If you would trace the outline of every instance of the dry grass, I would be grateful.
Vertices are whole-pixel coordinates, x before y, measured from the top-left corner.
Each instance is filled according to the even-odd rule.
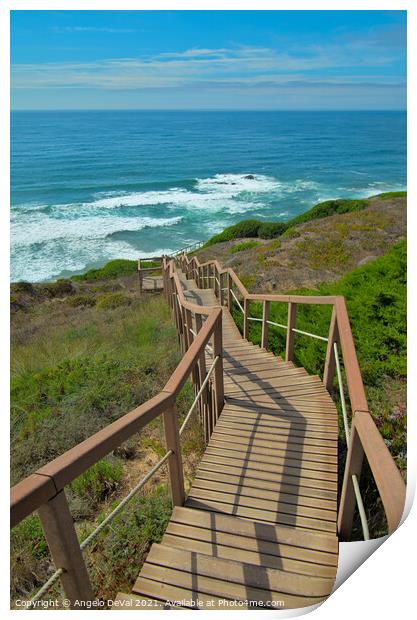
[[[283,292],[297,288],[314,287],[323,283],[333,282],[367,260],[372,260],[385,253],[389,248],[406,235],[406,197],[394,195],[367,199],[368,207],[363,210],[330,216],[322,219],[309,221],[288,230],[284,235],[270,241],[259,239],[244,240],[247,244],[255,241],[257,245],[242,252],[232,251],[243,242],[238,239],[216,244],[197,252],[201,261],[216,259],[226,266],[233,268],[241,278],[246,278],[251,292]]]
[[[137,297],[135,275],[108,282],[78,282],[74,291],[52,299],[36,290],[30,294],[24,293],[24,309],[16,309],[12,316],[12,477],[15,482],[160,391],[182,356],[168,308],[161,294]],[[161,537],[171,510],[167,472],[164,467],[151,480],[120,516],[99,537],[86,556],[95,593],[103,599],[112,598],[121,590],[129,590],[151,543]],[[81,541],[149,470],[166,450],[162,419],[158,418],[66,490]],[[49,575],[51,562],[37,515],[31,515],[12,531],[12,601],[17,597],[30,597]],[[182,439],[186,486],[190,485],[203,448],[203,438],[198,419],[195,415]],[[191,386],[186,385],[178,401],[179,421],[183,418],[193,397]],[[115,291],[123,291],[123,303],[113,303]],[[91,300],[86,304],[74,301],[75,296]],[[105,294],[106,304],[96,304]]]

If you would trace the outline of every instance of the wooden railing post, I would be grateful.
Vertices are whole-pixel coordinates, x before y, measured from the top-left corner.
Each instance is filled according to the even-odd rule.
[[[288,302],[288,314],[287,329],[286,352],[285,361],[293,361],[294,357],[294,335],[293,328],[295,327],[296,319],[296,304],[292,302]]]
[[[185,344],[184,328],[183,319],[183,310],[177,298],[175,301],[176,302],[176,306],[178,319],[179,335],[182,352],[184,353],[186,349]]]
[[[342,490],[340,500],[338,519],[338,530],[340,538],[345,541],[349,540],[351,532],[356,502],[355,494],[352,479],[352,475],[356,475],[359,482],[363,461],[364,451],[355,426],[355,418],[353,417],[352,422],[349,446],[346,461]]]
[[[264,301],[263,304],[262,330],[261,343],[261,347],[267,351],[268,345],[268,335],[269,327],[268,320],[269,322],[270,301]]]
[[[244,304],[243,309],[244,307],[243,326],[243,338],[248,339],[249,337],[249,301],[245,296],[244,300]]]
[[[227,272],[227,305],[230,312],[232,313],[233,305],[232,286],[232,279],[231,275]]]
[[[222,335],[222,322],[220,319],[215,328],[213,334],[213,350],[214,360],[218,355],[219,359],[218,359],[214,369],[214,379],[215,401],[214,424],[217,420],[224,406],[224,388],[223,365]]]
[[[142,280],[141,263],[141,259],[138,259],[138,278],[139,282],[138,286],[139,290],[139,294],[143,293],[142,292],[143,285],[142,284]]]
[[[186,310],[187,329],[188,335],[188,346],[190,346],[194,340],[192,314],[191,310],[187,309]],[[195,364],[191,372],[192,378],[192,382],[195,388],[197,394],[199,387],[199,375],[198,368]]]
[[[219,287],[220,305],[223,306],[224,304],[224,295],[223,286],[224,274],[219,272],[219,280],[220,284]]]
[[[183,506],[185,498],[183,471],[181,451],[180,440],[178,425],[178,418],[175,405],[164,412],[163,417],[167,449],[172,450],[173,454],[168,459],[171,493],[173,506]]]
[[[183,328],[182,319],[182,314],[174,287],[173,298],[172,296],[174,314],[176,323],[179,340],[180,344],[182,341]]]
[[[165,263],[164,272],[164,287],[166,298],[171,308],[171,302],[170,283],[169,272],[169,268],[167,263]]]
[[[189,347],[189,334],[187,325],[187,321],[186,310],[184,307],[180,305],[180,310],[182,318],[182,328],[183,348],[185,353],[188,349]]]
[[[323,383],[328,392],[332,387],[336,365],[335,356],[334,345],[339,339],[339,335],[337,321],[337,312],[334,306],[333,309],[329,331],[328,340],[323,378]]]
[[[38,511],[50,552],[56,568],[60,568],[64,570],[60,578],[66,597],[70,602],[71,608],[75,608],[76,602],[92,601],[94,598],[87,570],[82,553],[64,491],[62,489],[56,496],[40,507]]]
[[[199,402],[200,416],[202,424],[204,431],[205,439],[207,442],[209,438],[208,433],[208,425],[207,421],[208,411],[208,383],[202,394]],[[205,379],[207,371],[206,366],[205,349],[202,349],[198,364],[199,378],[200,387]],[[195,318],[196,324],[196,333],[198,334],[202,327],[202,316],[196,312]]]

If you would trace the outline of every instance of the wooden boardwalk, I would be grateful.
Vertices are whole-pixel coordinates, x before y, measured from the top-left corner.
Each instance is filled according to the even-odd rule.
[[[336,573],[338,557],[337,520],[337,458],[338,424],[336,408],[320,379],[258,347],[242,338],[228,310],[223,308],[223,351],[225,404],[205,451],[184,507],[176,507],[161,543],[153,545],[130,595],[118,594],[118,600],[136,600],[153,608],[179,602],[179,607],[236,609],[241,607],[286,608],[304,607],[319,603],[331,593]],[[187,300],[206,306],[219,305],[211,289],[199,290],[193,280],[188,280],[179,272]]]
[[[342,296],[308,296],[276,294],[250,294],[232,268],[225,268],[215,260],[202,263],[185,252],[176,257],[152,257],[138,261],[138,294],[163,289],[176,327],[184,356],[161,391],[26,477],[11,489],[10,515],[12,529],[34,512],[38,513],[55,571],[26,603],[29,609],[38,604],[59,581],[71,609],[95,607],[96,593],[90,580],[83,552],[107,531],[108,526],[159,469],[167,465],[174,511],[160,544],[153,544],[130,594],[119,593],[112,609],[174,609],[307,608],[320,604],[332,590],[338,565],[338,539],[350,540],[355,510],[360,518],[364,540],[371,537],[360,488],[361,462],[366,460],[384,510],[388,533],[394,532],[402,520],[406,494],[405,483],[369,411],[345,300]],[[66,494],[66,486],[161,416],[164,423],[166,453],[80,543]],[[206,448],[187,497],[184,481],[180,436],[197,407],[205,432]],[[307,336],[327,342],[322,380],[293,365],[295,333],[299,347]],[[339,391],[345,390],[344,375],[351,414],[349,422],[346,404],[340,401],[347,448],[339,503],[337,499],[338,415],[328,392],[334,389],[335,370]],[[297,328],[297,307],[305,305],[332,308],[327,338]],[[267,351],[269,326],[286,330],[285,362]],[[187,380],[191,380],[196,397],[180,427],[175,405]],[[287,306],[287,325],[279,325],[269,319],[271,303]],[[260,321],[262,349],[248,342],[250,321]],[[236,303],[243,315],[243,339],[230,313]],[[262,306],[262,319],[249,314],[254,302]],[[134,560],[135,548],[124,550]]]

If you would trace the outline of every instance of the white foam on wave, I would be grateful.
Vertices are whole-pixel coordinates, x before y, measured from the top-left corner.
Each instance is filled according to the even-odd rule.
[[[196,179],[195,189],[189,190],[177,187],[173,187],[167,190],[124,193],[114,191],[96,193],[96,199],[89,202],[58,204],[49,208],[54,215],[66,219],[78,219],[82,216],[98,215],[102,209],[111,210],[125,207],[132,208],[149,207],[165,205],[169,208],[181,208],[189,211],[202,210],[213,213],[222,212],[230,214],[244,213],[265,206],[265,202],[282,199],[285,195],[315,189],[319,186],[311,180],[297,180],[284,183],[271,176],[255,174],[234,174],[218,174],[208,178]],[[21,211],[42,211],[47,205],[33,205],[20,205]],[[16,208],[12,217],[12,221],[19,219],[20,208]]]
[[[139,253],[130,242],[115,238],[114,233],[152,228],[153,245],[158,244],[158,229],[178,225],[185,219],[192,221],[203,221],[207,236],[221,230],[237,219],[226,217],[241,214],[244,218],[247,211],[269,219],[284,217],[282,210],[279,214],[271,213],[271,207],[287,196],[299,192],[299,200],[303,200],[304,194],[318,188],[317,184],[309,180],[281,181],[271,176],[259,174],[228,174],[196,179],[193,187],[189,189],[174,186],[165,190],[125,192],[113,190],[95,193],[89,202],[48,205],[32,202],[12,209],[12,279],[48,279],[60,273],[81,271],[93,263],[104,262],[118,256],[124,258],[135,258],[149,254],[169,253],[167,248]],[[158,214],[163,210],[163,217],[152,217],[152,207],[159,207]],[[128,213],[123,207],[129,208]]]
[[[48,280],[63,275],[82,272],[94,265],[103,264],[115,258],[132,259],[144,258],[150,256],[158,256],[172,253],[173,249],[169,247],[158,247],[151,251],[138,251],[127,242],[106,238],[98,242],[96,239],[85,239],[80,243],[76,244],[76,251],[74,251],[74,244],[70,243],[63,239],[54,239],[43,245],[35,252],[28,246],[12,247],[11,276],[11,281],[27,280],[37,282]]]
[[[42,243],[51,241],[55,239],[64,239],[69,241],[93,239],[97,241],[117,232],[128,231],[137,231],[146,228],[152,228],[172,226],[180,223],[184,219],[180,216],[168,218],[134,217],[121,217],[117,216],[105,217],[82,217],[78,219],[57,219],[43,215],[21,218],[17,221],[12,221],[11,232],[12,245],[27,246],[36,243]]]
[[[202,179],[196,179],[196,185],[195,190],[188,190],[184,188],[174,187],[167,190],[126,193],[111,194],[88,203],[82,203],[82,208],[112,209],[122,207],[145,207],[163,205],[193,209],[203,208],[213,211],[221,210],[231,213],[239,213],[253,208],[254,204],[253,199],[256,195],[269,193],[283,189],[284,185],[272,177],[264,175],[218,174],[213,177]]]
[[[290,194],[298,192],[317,190],[321,187],[318,183],[314,181],[301,179],[296,180],[285,185],[285,192]]]
[[[243,174],[216,174],[213,178],[197,179],[197,188],[202,191],[210,193],[215,193],[220,192],[229,196],[236,196],[242,193],[269,193],[281,189],[284,185],[276,179],[272,177],[264,175]]]
[[[237,197],[237,193],[223,190],[215,192],[209,193],[191,191],[179,188],[172,188],[174,189],[158,192],[149,192],[135,193],[127,195],[120,195],[109,198],[100,199],[90,203],[83,203],[82,208],[105,209],[113,209],[123,207],[148,207],[164,205],[191,210],[198,209],[206,209],[212,211],[217,211],[222,210],[229,213],[242,212],[251,208],[254,203],[250,201],[246,201],[238,202],[232,199]]]

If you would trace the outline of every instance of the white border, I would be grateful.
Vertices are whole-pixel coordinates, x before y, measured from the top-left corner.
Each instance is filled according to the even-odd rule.
[[[10,612],[8,586],[5,576],[9,574],[8,555],[8,499],[9,480],[5,472],[9,472],[7,423],[9,410],[8,392],[9,356],[8,298],[9,276],[9,246],[8,225],[9,185],[9,104],[7,95],[9,91],[9,10],[147,10],[233,9],[238,10],[408,10],[408,30],[409,34],[408,55],[408,183],[409,217],[409,278],[409,352],[417,351],[417,333],[415,321],[416,273],[416,253],[414,240],[417,207],[415,178],[417,169],[416,152],[416,60],[417,11],[416,2],[409,0],[370,0],[298,1],[284,2],[236,0],[187,1],[171,0],[160,1],[106,0],[64,0],[60,2],[48,0],[3,0],[0,5],[0,38],[1,44],[0,63],[2,94],[0,106],[1,110],[1,165],[0,276],[2,285],[0,339],[1,346],[0,371],[2,390],[1,410],[4,430],[1,435],[2,478],[4,497],[1,514],[1,530],[5,539],[3,545],[0,608],[6,615],[20,616],[21,611]],[[411,508],[416,480],[416,445],[417,429],[415,407],[410,407],[409,425],[408,480],[407,509],[410,513],[403,525],[322,605],[312,613],[312,618],[330,620],[356,617],[360,619],[373,616],[381,620],[388,618],[409,618],[414,608],[416,532],[417,512],[415,505]],[[363,556],[364,543],[341,544],[342,562],[350,566]],[[416,373],[414,368],[415,356],[411,355],[409,367],[409,402],[416,403]],[[281,611],[269,613],[274,616],[287,617],[302,614]],[[246,615],[264,617],[264,612],[249,611]],[[51,619],[64,612],[49,611]],[[204,614],[219,614],[205,610]],[[167,612],[153,612],[158,616]],[[230,610],[230,614],[242,613]],[[37,615],[43,612],[31,611]]]

